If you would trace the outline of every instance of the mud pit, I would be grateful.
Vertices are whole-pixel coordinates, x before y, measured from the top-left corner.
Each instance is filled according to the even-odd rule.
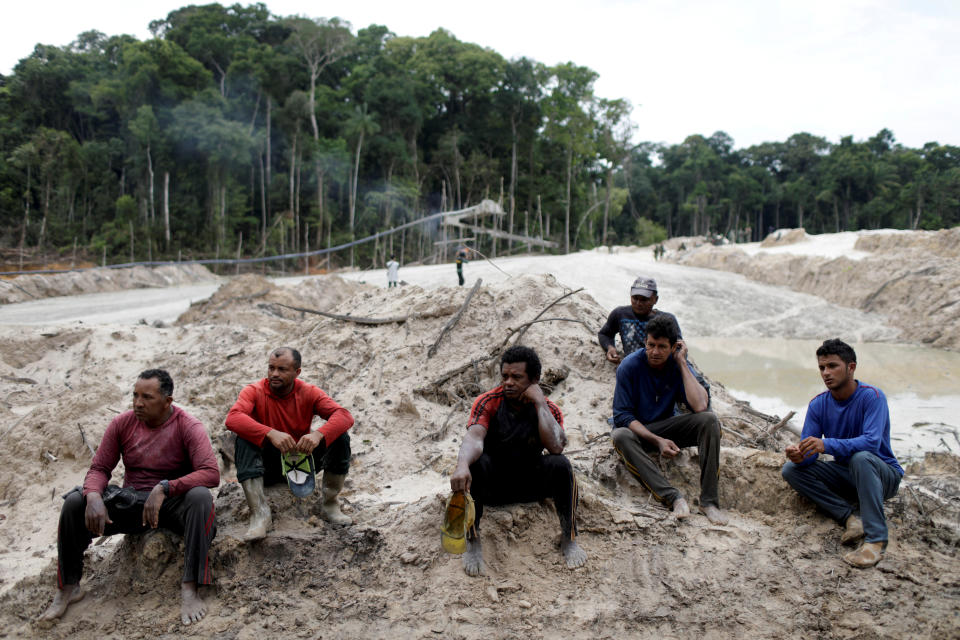
[[[897,497],[888,503],[892,538],[890,554],[875,570],[857,571],[840,561],[839,529],[793,493],[779,477],[782,446],[793,436],[783,431],[756,445],[772,422],[752,412],[713,383],[714,408],[726,429],[721,464],[721,500],[732,516],[730,526],[716,527],[697,514],[679,526],[617,462],[606,436],[614,373],[595,344],[595,331],[607,313],[585,293],[571,294],[542,316],[572,320],[532,323],[522,341],[538,349],[570,439],[567,450],[581,481],[580,542],[589,555],[587,567],[569,572],[560,560],[556,514],[549,502],[488,509],[483,528],[486,576],[469,580],[456,559],[441,552],[438,533],[442,505],[472,396],[496,384],[496,354],[515,331],[568,291],[551,277],[523,277],[479,289],[459,323],[441,342],[434,358],[426,354],[468,293],[462,288],[387,290],[325,278],[290,292],[253,276],[233,280],[208,302],[194,305],[174,327],[122,326],[5,330],[0,355],[0,535],[1,555],[0,638],[95,638],[434,637],[464,638],[535,637],[786,638],[950,637],[958,635],[960,462],[952,456],[933,456],[912,468]],[[177,537],[161,534],[115,538],[88,551],[84,601],[74,605],[58,625],[32,623],[52,597],[55,583],[55,534],[62,494],[81,481],[95,447],[111,417],[126,408],[135,374],[149,366],[166,367],[174,377],[176,402],[205,422],[222,457],[223,482],[217,496],[219,530],[210,556],[216,584],[202,594],[212,606],[207,618],[195,627],[180,627],[176,597],[183,558]],[[354,413],[353,460],[343,497],[356,525],[337,530],[316,518],[316,501],[297,502],[284,488],[268,489],[276,525],[264,541],[248,545],[238,542],[248,514],[229,459],[232,449],[222,421],[242,385],[263,377],[267,350],[282,343],[297,346],[304,355],[303,378],[324,388]],[[695,450],[665,464],[669,476],[691,499],[697,495],[698,469]],[[410,316],[404,323],[368,326],[290,310],[282,304],[368,317]]]

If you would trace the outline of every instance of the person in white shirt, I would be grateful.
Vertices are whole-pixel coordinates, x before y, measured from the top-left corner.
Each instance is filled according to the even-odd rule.
[[[388,288],[396,287],[398,282],[398,276],[399,264],[396,260],[396,256],[391,254],[391,258],[387,265]]]

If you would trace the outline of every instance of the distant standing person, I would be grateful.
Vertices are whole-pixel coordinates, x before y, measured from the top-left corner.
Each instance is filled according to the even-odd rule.
[[[399,264],[396,260],[396,256],[391,254],[391,258],[387,265],[388,288],[396,287],[398,282],[398,276]]]
[[[854,567],[867,568],[876,565],[884,556],[888,538],[883,502],[896,495],[904,472],[891,449],[889,412],[885,395],[878,388],[862,383],[854,378],[857,361],[854,349],[838,339],[824,341],[816,352],[819,371],[827,390],[809,402],[800,442],[785,449],[787,460],[782,469],[782,476],[797,492],[811,500],[845,528],[840,542],[851,545],[864,538],[861,548],[843,555],[843,560]],[[832,455],[834,460],[829,462],[817,459],[822,452]],[[854,513],[853,502],[859,503],[860,518]]]
[[[652,318],[662,314],[671,317],[676,323],[676,318],[670,313],[657,310],[653,307],[658,303],[657,282],[652,278],[641,276],[636,279],[630,289],[630,305],[617,307],[610,313],[606,322],[598,333],[599,344],[606,354],[607,360],[614,363],[619,363],[623,357],[617,352],[615,339],[619,332],[625,356],[644,347],[646,335],[645,327]]]
[[[207,554],[217,530],[214,505],[210,489],[218,486],[220,479],[218,464],[206,430],[200,421],[172,403],[173,381],[166,370],[150,369],[141,372],[133,387],[133,409],[116,416],[106,429],[82,486],[66,494],[57,533],[58,562],[57,569],[58,590],[51,605],[40,617],[45,620],[59,619],[71,604],[84,598],[78,584],[82,575],[84,552],[94,537],[126,533],[140,533],[159,526],[183,535],[184,563],[181,590],[181,622],[186,625],[199,621],[206,613],[206,606],[198,595],[198,586],[212,583]],[[123,488],[108,484],[114,468],[122,460],[124,467]]]
[[[514,345],[503,353],[500,364],[501,385],[480,395],[473,404],[455,468],[450,480],[452,490],[470,492],[475,502],[476,516],[474,525],[467,533],[467,549],[462,559],[465,572],[471,576],[480,575],[482,568],[482,550],[479,534],[479,524],[486,506],[536,501],[552,496],[561,527],[561,552],[568,568],[573,569],[585,564],[587,556],[575,541],[578,492],[576,479],[570,462],[562,453],[567,441],[563,428],[563,417],[558,407],[546,398],[540,386],[541,363],[534,349]]]
[[[459,282],[459,286],[463,286],[465,282],[463,274],[463,265],[467,261],[468,255],[466,247],[459,247],[456,257],[456,269]]]

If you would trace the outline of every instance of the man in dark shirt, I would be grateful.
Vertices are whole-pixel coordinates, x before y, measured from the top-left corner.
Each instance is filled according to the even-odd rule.
[[[674,319],[662,313],[647,322],[645,348],[626,357],[618,368],[613,407],[615,424],[612,434],[614,446],[630,472],[642,482],[658,500],[670,507],[678,520],[689,516],[689,506],[678,490],[671,486],[649,454],[656,451],[665,459],[678,455],[681,447],[697,446],[701,473],[700,509],[713,524],[726,524],[729,518],[718,506],[720,427],[717,417],[709,409],[709,397],[706,389],[697,381],[693,369],[687,361],[687,347],[678,337],[679,332]],[[693,413],[674,415],[674,405],[680,402],[686,404]]]
[[[183,535],[185,556],[181,593],[181,622],[186,625],[200,620],[206,614],[206,606],[199,596],[197,584],[211,584],[207,553],[216,531],[214,506],[210,489],[219,485],[219,468],[207,433],[201,422],[178,407],[172,405],[173,382],[166,370],[152,369],[141,373],[134,386],[132,410],[119,415],[110,423],[97,450],[81,490],[76,488],[65,496],[58,529],[58,593],[40,619],[52,620],[61,617],[69,606],[84,596],[78,585],[82,573],[84,552],[94,537],[122,533],[139,533],[159,526]],[[112,471],[122,458],[125,470],[123,490],[108,484]]]
[[[559,408],[545,397],[539,385],[541,363],[535,351],[529,347],[512,346],[501,357],[501,385],[479,396],[472,405],[466,434],[460,449],[456,468],[451,477],[451,490],[470,492],[475,502],[476,514],[474,525],[467,535],[467,550],[463,557],[464,570],[470,576],[480,575],[482,565],[482,551],[478,529],[484,506],[536,501],[552,496],[560,522],[562,535],[561,550],[567,566],[572,569],[583,565],[588,557],[575,540],[576,531],[577,483],[570,462],[562,453],[567,441],[562,425],[563,418]]]
[[[609,362],[618,363],[623,359],[616,349],[615,337],[619,333],[625,357],[644,347],[646,335],[646,325],[654,316],[665,315],[677,320],[672,314],[654,309],[658,301],[657,284],[653,278],[645,277],[637,277],[631,288],[631,305],[616,307],[610,314],[606,322],[598,333],[598,340]]]

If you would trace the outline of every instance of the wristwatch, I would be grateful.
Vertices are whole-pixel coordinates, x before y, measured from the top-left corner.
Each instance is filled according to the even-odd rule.
[[[170,490],[169,481],[165,479],[161,480],[158,484],[162,487],[163,492],[166,497],[169,497],[169,492]]]

